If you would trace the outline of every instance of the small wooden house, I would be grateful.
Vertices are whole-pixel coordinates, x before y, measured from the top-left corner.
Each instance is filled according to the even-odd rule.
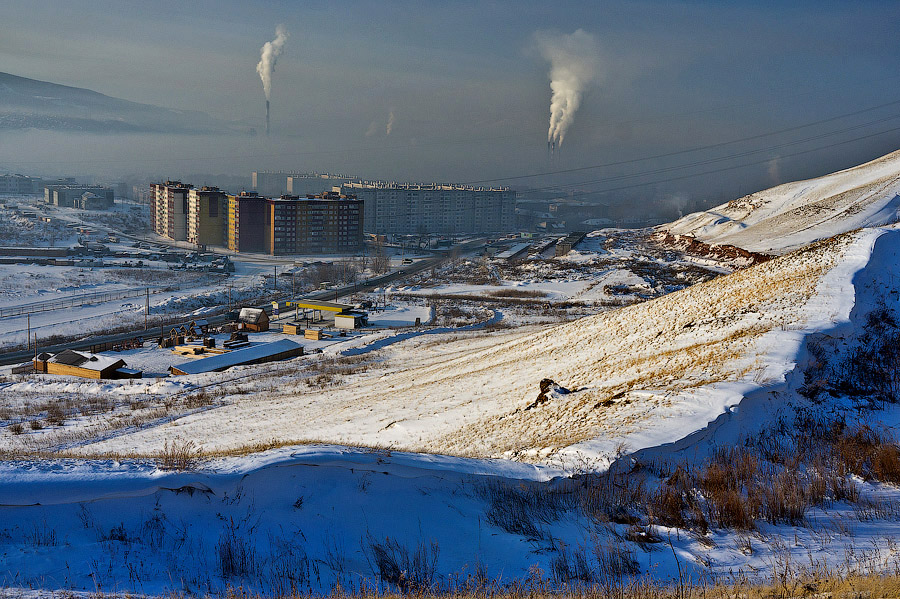
[[[266,312],[262,309],[245,307],[241,309],[238,318],[242,330],[253,332],[261,332],[269,330],[269,318]]]
[[[35,372],[50,374],[74,376],[93,379],[108,379],[141,378],[143,372],[127,368],[125,361],[114,357],[71,350],[65,350],[54,355],[47,353],[42,353],[34,358],[34,368]]]

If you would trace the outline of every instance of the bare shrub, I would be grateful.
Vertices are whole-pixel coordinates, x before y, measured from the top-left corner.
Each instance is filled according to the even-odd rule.
[[[318,573],[315,565],[309,558],[303,548],[288,539],[270,538],[269,543],[272,550],[269,560],[268,572],[269,586],[274,597],[299,597],[308,589],[313,579],[313,572]]]
[[[496,482],[482,486],[481,493],[488,501],[487,522],[511,534],[517,534],[532,540],[543,539],[545,534],[540,525],[551,523],[559,519],[569,508],[575,506],[573,493],[553,489],[543,484],[522,482],[517,485]]]
[[[247,535],[243,534],[234,522],[230,521],[221,535],[216,545],[215,551],[216,563],[219,573],[223,578],[244,577],[258,572],[259,560],[255,548],[251,545]]]
[[[36,547],[53,547],[58,545],[58,537],[55,529],[49,527],[45,521],[40,524],[34,523],[31,530],[26,533],[25,538],[26,544]]]
[[[46,411],[46,420],[48,424],[55,426],[61,426],[65,424],[66,414],[62,406],[57,402],[48,402],[43,409]]]
[[[23,434],[24,430],[24,426],[21,422],[17,422],[12,424],[7,427],[10,432],[14,435],[19,435]]]
[[[187,471],[196,469],[203,454],[202,448],[191,440],[176,440],[170,441],[166,439],[163,450],[157,456],[156,461],[157,467],[161,470]]]
[[[579,587],[592,584],[595,579],[593,570],[584,551],[576,551],[570,552],[565,546],[557,547],[557,553],[550,559],[550,570],[555,582],[562,585]]]
[[[376,541],[370,534],[363,540],[363,550],[371,566],[381,581],[395,586],[402,592],[424,593],[433,590],[435,583],[436,565],[440,547],[434,542],[427,543],[423,542],[411,551],[397,541],[387,536],[383,542]]]
[[[599,543],[595,541],[593,551],[598,568],[598,578],[604,586],[608,587],[612,584],[619,584],[622,579],[628,576],[633,576],[641,572],[633,550],[628,547],[626,543],[617,541],[606,543]]]

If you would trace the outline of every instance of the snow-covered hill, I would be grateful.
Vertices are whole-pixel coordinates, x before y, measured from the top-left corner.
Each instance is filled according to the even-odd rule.
[[[630,450],[674,442],[701,429],[734,406],[751,390],[780,381],[793,367],[804,336],[830,328],[847,316],[854,303],[853,274],[867,264],[874,241],[883,231],[869,230],[814,245],[810,248],[651,301],[558,326],[520,329],[489,335],[427,336],[384,348],[379,356],[385,366],[354,374],[319,388],[291,383],[289,376],[276,379],[277,385],[261,381],[226,399],[228,405],[79,448],[83,456],[101,453],[146,454],[159,450],[168,438],[193,439],[209,450],[232,450],[264,440],[283,443],[319,441],[478,457],[503,457],[535,462],[590,461],[600,468],[624,445]],[[552,392],[548,401],[531,407],[546,377],[572,392]],[[201,376],[192,381],[203,384],[209,379]]]
[[[789,183],[745,196],[704,212],[693,213],[660,228],[673,234],[691,235],[706,243],[732,245],[755,252],[779,254],[801,247],[814,241],[859,228],[893,223],[900,219],[900,150],[867,163],[815,179]]]
[[[858,168],[756,194],[725,207],[732,216],[716,225],[697,214],[681,220],[709,233],[706,239],[784,255],[659,298],[561,325],[405,337],[363,356],[361,362],[309,358],[178,379],[180,384],[204,385],[215,400],[184,416],[136,420],[130,427],[106,426],[105,417],[76,417],[57,430],[4,432],[2,449],[26,453],[45,434],[89,460],[31,458],[0,463],[0,586],[209,594],[231,586],[271,593],[326,593],[335,582],[352,591],[366,585],[416,590],[515,581],[541,585],[618,584],[625,578],[745,581],[749,578],[811,576],[833,570],[895,570],[900,567],[898,490],[900,451],[888,435],[900,425],[900,410],[882,393],[853,395],[854,371],[864,372],[860,349],[884,348],[879,337],[900,338],[900,225],[864,226],[894,221],[898,153]],[[43,392],[81,402],[175,388],[171,379],[153,381],[57,382]],[[195,471],[176,473],[160,470],[151,457],[161,450],[200,446],[210,453]],[[870,477],[858,457],[884,431],[880,466],[894,478]],[[819,425],[825,432],[813,442],[843,444],[844,458],[824,447],[800,448],[798,439]],[[39,380],[7,381],[5,391],[23,397],[41,392]],[[750,524],[721,517],[725,509],[748,510]],[[874,355],[895,372],[898,351]],[[848,425],[855,418],[865,425],[858,434]],[[788,251],[820,236],[829,238]]]

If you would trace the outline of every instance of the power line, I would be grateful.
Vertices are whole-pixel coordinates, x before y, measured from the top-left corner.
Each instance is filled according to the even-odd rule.
[[[464,184],[473,185],[554,175],[565,174],[615,166],[619,166],[706,150],[782,134],[831,122],[883,108],[900,104],[900,99],[884,104],[812,122],[775,131],[727,141],[649,156],[613,162],[581,167],[506,177],[468,181]]]
[[[767,158],[758,161],[678,176],[622,186],[597,190],[574,192],[571,197],[586,195],[602,194],[675,181],[729,171],[767,163],[772,159]],[[900,127],[890,129],[855,138],[783,155],[778,158],[789,158],[836,147],[894,132],[900,131]],[[556,187],[534,188],[524,193],[556,189]]]
[[[629,179],[675,171],[687,168],[717,163],[765,152],[771,152],[781,149],[845,133],[900,118],[900,113],[890,116],[824,133],[796,140],[722,156],[699,160],[682,164],[658,168],[626,174],[616,175],[584,181],[551,185],[540,189],[562,189],[598,183]]]

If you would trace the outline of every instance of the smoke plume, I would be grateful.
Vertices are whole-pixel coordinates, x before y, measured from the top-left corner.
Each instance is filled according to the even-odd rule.
[[[261,49],[261,57],[256,69],[263,83],[266,100],[270,100],[272,76],[277,59],[283,52],[283,48],[289,36],[289,34],[283,24],[279,24],[276,28],[276,36],[274,40],[265,43]]]
[[[388,120],[386,126],[386,135],[391,135],[395,121],[395,115],[392,109],[389,114]]]
[[[551,92],[550,116],[548,135],[548,145],[553,143],[555,147],[560,147],[580,105],[584,91],[597,75],[600,54],[598,42],[594,36],[579,29],[570,34],[564,35],[540,33],[536,36],[541,55],[552,65],[549,73]]]

